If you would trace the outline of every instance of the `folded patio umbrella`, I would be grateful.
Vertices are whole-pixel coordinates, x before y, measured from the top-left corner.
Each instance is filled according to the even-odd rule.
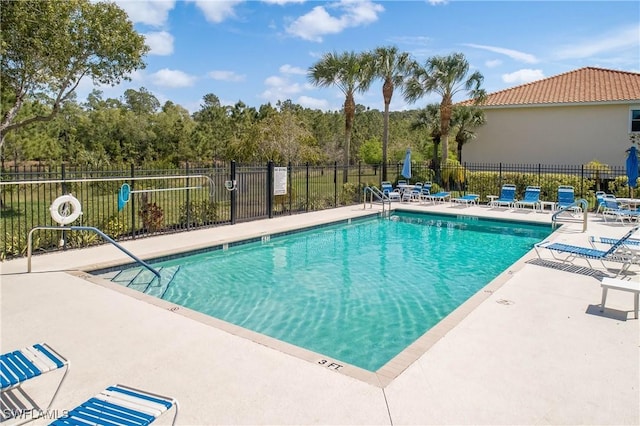
[[[404,178],[409,179],[411,178],[411,150],[407,149],[405,158],[402,171],[401,173]]]
[[[636,188],[639,171],[639,167],[638,156],[636,147],[632,145],[627,151],[628,155],[626,161],[626,174],[628,178],[628,183],[631,188]]]

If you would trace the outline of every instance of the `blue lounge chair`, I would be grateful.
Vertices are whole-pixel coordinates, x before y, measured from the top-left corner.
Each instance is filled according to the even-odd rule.
[[[430,182],[425,182],[422,186],[421,192],[419,195],[419,200],[422,204],[423,201],[428,201],[428,198],[431,194],[432,183]]]
[[[107,388],[97,395],[74,409],[69,411],[63,416],[49,424],[58,426],[77,425],[114,425],[141,426],[150,424],[173,407],[175,407],[175,412],[172,424],[175,424],[178,413],[178,402],[172,398],[154,394],[118,384]]]
[[[68,372],[70,363],[63,357],[45,343],[39,343],[25,348],[6,353],[0,356],[0,391],[3,393],[10,390],[19,388],[24,382],[41,376],[46,373],[55,371],[60,369],[64,369],[64,373],[46,408],[37,412],[41,416],[48,411],[65,379]],[[13,424],[21,424],[36,419],[38,416],[30,416],[23,421]]]
[[[601,250],[591,247],[585,247],[553,242],[544,242],[536,244],[534,247],[539,258],[543,260],[540,249],[548,249],[554,258],[564,263],[571,263],[578,258],[586,260],[590,267],[593,268],[589,260],[600,260],[604,266],[604,261],[622,263],[622,267],[618,272],[618,274],[627,270],[633,264],[640,264],[640,254],[637,250],[629,249],[626,244],[631,237],[640,227],[636,226],[621,238],[615,241],[608,250]]]
[[[449,199],[450,199],[450,192],[445,191],[441,191],[436,193],[427,195],[424,198],[425,201],[430,201],[434,204],[438,202],[443,203]]]
[[[503,206],[512,207],[516,201],[515,199],[516,187],[514,184],[504,184],[501,189],[499,198],[491,200],[489,204],[490,207],[498,207]]]
[[[575,194],[573,186],[563,185],[558,186],[557,201],[558,210],[569,210],[578,213],[582,211],[581,207],[575,204]]]
[[[609,198],[615,200],[615,196],[612,194],[608,194],[603,191],[597,191],[595,195],[596,195],[596,204],[597,202],[596,214],[599,214],[603,212],[606,206],[605,199],[605,198]]]
[[[514,202],[514,207],[517,208],[528,207],[532,207],[534,210],[538,210],[540,207],[540,186],[526,186],[525,193],[523,199]]]
[[[624,221],[627,220],[630,222],[633,220],[637,220],[640,215],[640,211],[622,208],[618,201],[614,198],[608,197],[604,197],[603,200],[604,208],[602,212],[603,218],[606,223],[608,217],[612,216],[616,219],[620,220],[624,225]]]
[[[384,195],[388,197],[390,201],[400,201],[401,197],[401,196],[400,192],[394,189],[390,181],[383,181],[381,184],[381,188]]]
[[[475,194],[468,194],[463,196],[455,198],[451,198],[451,202],[454,203],[469,205],[477,204],[478,198],[479,200],[479,195]]]

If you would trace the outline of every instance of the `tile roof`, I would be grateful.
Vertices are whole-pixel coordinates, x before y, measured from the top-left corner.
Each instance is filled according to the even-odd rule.
[[[491,106],[541,105],[552,104],[597,103],[614,103],[628,101],[640,101],[640,73],[605,69],[592,67],[585,67],[576,70],[489,94],[482,107]],[[460,103],[461,105],[470,104],[470,99]]]

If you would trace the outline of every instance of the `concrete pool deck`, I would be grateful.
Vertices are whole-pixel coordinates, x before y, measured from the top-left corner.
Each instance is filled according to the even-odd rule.
[[[600,313],[601,282],[584,268],[572,272],[528,262],[538,258],[533,250],[496,279],[500,284],[483,292],[482,300],[442,321],[450,324],[433,337],[427,350],[394,378],[383,379],[376,385],[331,366],[254,341],[251,334],[234,333],[193,317],[191,313],[149,302],[132,291],[117,291],[103,284],[87,280],[82,271],[93,265],[109,265],[129,260],[112,245],[34,256],[29,274],[25,258],[2,262],[0,290],[0,353],[44,341],[72,361],[70,372],[51,410],[70,409],[115,382],[178,398],[180,405],[178,425],[247,424],[640,424],[640,322],[632,317],[633,295],[610,290],[605,311]],[[143,258],[362,215],[379,211],[380,206],[364,209],[362,205],[125,242],[124,247]],[[485,206],[413,205],[393,203],[398,208],[550,223],[550,213],[535,213],[530,210],[489,209]],[[567,223],[549,238],[586,247],[588,235],[620,237],[631,228],[590,215],[587,233],[580,223]],[[44,400],[60,377],[56,371],[23,386],[26,393],[37,401]],[[625,279],[640,281],[640,269],[635,265]],[[170,424],[171,415],[164,415],[157,424]],[[48,423],[41,419],[32,424]]]

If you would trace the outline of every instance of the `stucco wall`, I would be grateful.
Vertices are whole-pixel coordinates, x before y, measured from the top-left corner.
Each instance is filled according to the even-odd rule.
[[[623,165],[626,157],[625,150],[631,146],[629,139],[629,123],[630,105],[603,105],[599,106],[562,106],[485,109],[487,124],[475,130],[478,137],[463,147],[463,162],[504,163],[535,163],[580,165],[595,160],[611,165]]]

